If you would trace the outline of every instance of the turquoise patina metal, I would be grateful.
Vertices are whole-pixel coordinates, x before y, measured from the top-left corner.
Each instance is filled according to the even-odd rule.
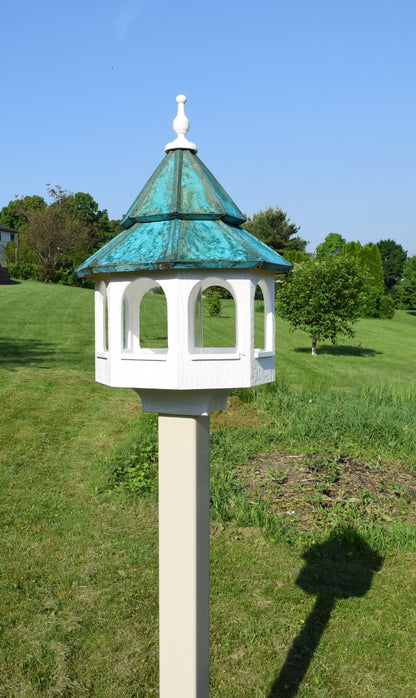
[[[246,218],[213,175],[192,150],[178,148],[168,152],[135,200],[121,223],[124,231],[97,251],[77,269],[78,276],[83,277],[119,272],[175,268],[261,268],[281,272],[288,272],[292,266],[283,257],[241,227]]]
[[[195,153],[189,150],[178,149],[169,151],[141,191],[121,223],[126,228],[137,222],[144,221],[166,220],[170,218],[193,219],[206,219],[210,220],[221,219],[225,222],[237,226],[246,221],[245,217],[213,175]]]

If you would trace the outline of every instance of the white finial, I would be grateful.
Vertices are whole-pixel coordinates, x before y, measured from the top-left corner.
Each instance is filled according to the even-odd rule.
[[[187,100],[185,95],[179,95],[175,98],[178,105],[178,110],[177,115],[173,121],[173,129],[178,137],[175,140],[167,144],[165,148],[166,152],[176,149],[186,149],[191,150],[196,153],[198,149],[195,144],[187,140],[185,136],[189,130],[189,120],[185,114],[185,108],[184,106]]]

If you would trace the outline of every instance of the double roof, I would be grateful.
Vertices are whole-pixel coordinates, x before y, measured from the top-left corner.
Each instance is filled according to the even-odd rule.
[[[174,127],[178,136],[176,140],[166,146],[166,155],[136,198],[121,223],[124,230],[96,252],[77,269],[78,276],[83,277],[106,273],[146,270],[191,268],[261,268],[281,272],[288,272],[292,266],[283,257],[241,227],[246,218],[213,175],[196,154],[196,146],[184,137],[190,125],[183,112],[184,97],[180,95],[177,99],[179,107]],[[182,129],[178,131],[179,110],[182,106]]]

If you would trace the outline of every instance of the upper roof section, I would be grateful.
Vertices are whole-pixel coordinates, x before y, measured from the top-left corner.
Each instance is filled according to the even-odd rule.
[[[127,213],[121,223],[124,228],[128,228],[138,222],[167,220],[175,218],[186,220],[210,220],[221,219],[227,223],[239,226],[247,220],[214,176],[194,152],[188,149],[179,148],[174,150],[169,150],[163,160],[140,192]]]
[[[140,192],[121,222],[125,230],[86,260],[76,271],[80,277],[129,271],[181,268],[261,268],[281,272],[288,272],[292,265],[276,252],[241,227],[246,218],[213,175],[196,155],[197,147],[185,138],[190,125],[184,111],[185,96],[180,94],[177,99],[178,113],[172,124],[178,137],[166,146],[166,155],[158,167]]]

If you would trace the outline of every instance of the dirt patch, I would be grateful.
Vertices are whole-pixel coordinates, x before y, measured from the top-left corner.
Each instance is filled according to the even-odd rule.
[[[262,421],[256,413],[253,407],[250,403],[245,403],[236,395],[228,396],[226,409],[214,412],[211,415],[211,427],[215,428],[225,426],[233,428],[246,427],[255,427],[260,425]]]
[[[416,473],[381,462],[369,465],[346,457],[338,457],[322,454],[292,456],[277,452],[262,455],[240,468],[237,475],[243,487],[250,497],[268,502],[271,511],[296,522],[300,530],[309,530],[324,523],[350,520],[356,523],[364,520],[369,523],[397,520],[416,524]]]

